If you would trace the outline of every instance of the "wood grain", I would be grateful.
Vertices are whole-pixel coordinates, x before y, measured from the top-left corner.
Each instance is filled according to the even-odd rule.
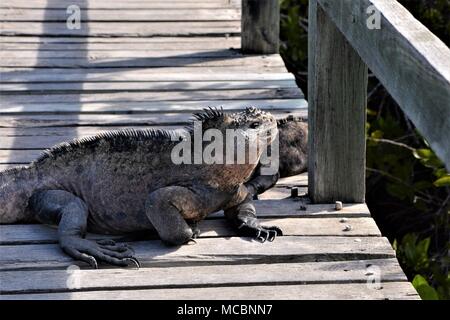
[[[169,288],[196,287],[208,288],[220,285],[229,287],[240,286],[269,285],[283,285],[337,283],[341,284],[350,283],[366,283],[368,279],[368,265],[376,266],[384,271],[380,276],[382,282],[404,282],[406,278],[395,259],[377,259],[343,262],[296,263],[258,265],[221,265],[185,267],[157,268],[143,268],[139,270],[121,269],[104,269],[100,272],[93,270],[78,270],[70,274],[68,270],[10,271],[3,272],[0,276],[0,291],[2,295],[11,294],[24,294],[44,292],[67,292],[93,290],[125,290]],[[76,284],[68,279],[75,276],[80,280]],[[75,289],[72,285],[76,285]]]
[[[39,294],[9,295],[0,296],[0,299],[7,300],[57,300],[64,299],[97,300],[113,299],[122,300],[126,299],[141,300],[165,300],[169,299],[176,300],[209,299],[228,300],[290,300],[294,299],[305,300],[416,300],[420,299],[417,293],[409,282],[390,282],[382,284],[382,288],[378,289],[371,287],[366,284],[331,284],[297,285],[277,285],[255,286],[222,287],[210,288],[178,288],[174,289],[166,288],[162,289],[98,291],[86,292],[55,293]]]
[[[82,24],[81,29],[67,29],[66,23],[56,22],[26,22],[26,28],[23,27],[24,23],[16,22],[0,22],[0,34],[11,36],[36,36],[40,35],[51,36],[85,36],[108,37],[119,37],[123,36],[132,37],[178,36],[218,35],[222,35],[226,34],[235,35],[240,33],[240,25],[239,21],[223,21],[211,22],[207,21],[197,22],[186,22],[182,21],[180,22],[91,22],[87,24]]]
[[[148,22],[159,21],[225,21],[240,20],[240,10],[228,8],[218,8],[214,10],[209,9],[181,8],[177,10],[145,9],[115,9],[113,7],[107,10],[99,10],[95,9],[85,10],[80,10],[80,15],[81,21],[89,23],[103,21],[107,22],[116,21],[144,21]],[[23,10],[0,8],[0,20],[4,21],[25,22],[36,22],[40,21],[53,22],[66,22],[69,16],[66,11],[67,7],[53,10],[40,9]]]
[[[364,202],[365,194],[365,131],[367,83],[367,68],[356,52],[317,3],[317,1],[311,1],[309,31],[309,71],[308,76],[309,118],[309,194],[313,202],[322,203],[338,201],[359,202]]]
[[[340,218],[308,218],[300,216],[297,218],[264,218],[266,212],[258,213],[262,225],[275,225],[281,228],[285,236],[353,236],[357,237],[368,236],[382,236],[372,218],[347,218],[343,223]],[[0,245],[5,245],[57,243],[57,230],[48,226],[36,224],[38,225],[0,225]],[[200,238],[223,237],[229,237],[238,236],[237,230],[225,219],[210,219],[202,221],[199,225],[200,231]],[[108,236],[91,234],[87,237],[91,239],[102,239],[109,238]],[[348,231],[344,231],[346,225],[351,225],[352,229]],[[149,237],[157,236],[149,232]]]
[[[394,258],[395,254],[386,238],[376,237],[342,237],[328,236],[322,237],[300,236],[278,237],[274,242],[261,243],[247,238],[230,237],[226,238],[207,238],[197,239],[197,244],[178,247],[166,247],[160,240],[140,241],[132,243],[136,256],[144,267],[151,266],[179,266],[225,264],[252,264],[275,263],[329,261]],[[77,264],[84,268],[88,265],[80,261],[75,261],[64,253],[57,244],[33,244],[29,245],[6,245],[0,246],[0,267],[1,271],[24,269],[52,269],[65,268],[73,264]]]

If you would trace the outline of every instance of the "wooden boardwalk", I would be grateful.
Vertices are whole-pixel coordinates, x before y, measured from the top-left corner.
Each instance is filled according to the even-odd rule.
[[[307,116],[307,104],[279,55],[244,55],[240,53],[240,1],[218,0],[129,0],[115,3],[107,0],[3,0],[0,4],[0,91],[0,169],[30,162],[44,149],[57,143],[111,129],[138,127],[175,128],[185,125],[193,112],[209,106],[222,106],[226,110],[238,110],[251,105],[270,111],[280,118],[290,114]],[[56,230],[42,225],[0,225],[0,299],[317,299],[417,299],[417,295],[399,266],[389,242],[382,237],[365,204],[344,204],[344,210],[334,211],[334,205],[313,205],[300,198],[290,198],[290,189],[298,186],[300,195],[307,192],[307,176],[301,175],[281,180],[276,187],[262,195],[256,206],[263,223],[279,225],[286,235],[264,244],[238,237],[218,212],[200,224],[202,232],[197,244],[175,248],[166,247],[158,240],[131,243],[144,267],[139,270],[104,267],[92,271],[84,263],[75,262],[63,253],[56,243]],[[76,3],[81,9],[81,29],[68,29],[66,7]]]

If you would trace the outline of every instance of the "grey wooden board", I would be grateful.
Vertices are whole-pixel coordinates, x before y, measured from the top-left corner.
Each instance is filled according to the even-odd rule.
[[[240,20],[240,10],[233,8],[217,8],[213,10],[209,9],[179,8],[177,10],[157,9],[130,9],[126,8],[118,9],[112,7],[106,10],[99,9],[80,10],[80,18],[83,23],[103,21],[107,22],[116,21],[131,21],[146,21],[150,22],[155,21],[221,21]],[[14,8],[9,9],[5,8],[0,8],[0,20],[4,21],[25,22],[34,22],[49,21],[66,22],[70,15],[66,11],[67,7],[63,8],[50,10],[44,9],[34,9],[28,10],[24,9],[18,10]]]
[[[135,69],[126,68],[84,69],[60,69],[56,68],[48,69],[38,68],[32,69],[28,68],[16,69],[0,68],[0,82],[5,83],[11,82],[16,83],[41,82],[110,82],[131,81],[135,82],[144,81],[212,81],[223,80],[234,81],[239,80],[243,81],[266,80],[285,80],[294,79],[292,74],[285,72],[276,72],[274,68],[258,70],[249,71],[248,67],[237,70],[230,70],[230,68],[222,68],[206,69],[191,67],[184,67],[180,68],[157,68]]]
[[[0,115],[58,113],[125,113],[178,112],[187,113],[187,116],[192,116],[192,113],[200,111],[204,108],[213,107],[222,108],[227,111],[237,111],[252,106],[271,112],[295,110],[307,110],[307,102],[301,98],[284,99],[275,95],[281,91],[273,90],[275,97],[266,99],[250,100],[268,92],[260,89],[260,94],[248,95],[242,99],[232,99],[233,95],[249,91],[235,91],[220,92],[214,91],[209,93],[203,91],[209,100],[198,99],[194,97],[196,90],[189,101],[183,100],[183,95],[190,96],[190,91],[174,93],[169,99],[170,91],[166,95],[168,99],[163,99],[165,93],[159,92],[152,94],[131,94],[122,93],[114,95],[114,93],[102,93],[98,95],[90,95],[83,93],[84,99],[92,101],[77,101],[77,94],[50,96],[46,100],[39,95],[28,96],[30,95],[1,96],[0,108]],[[303,95],[294,88],[295,95]],[[102,101],[100,99],[114,99],[118,100]],[[172,97],[182,99],[169,101]],[[223,100],[227,94],[230,100]],[[160,100],[152,101],[152,99],[158,99],[158,95]],[[27,104],[27,98],[32,99]],[[11,103],[12,99],[19,100]],[[255,89],[249,92],[257,92]]]
[[[170,299],[177,300],[210,299],[227,300],[290,300],[294,299],[303,300],[416,300],[420,299],[417,293],[409,282],[388,282],[382,284],[382,288],[378,289],[365,284],[329,284],[295,285],[248,286],[203,288],[150,289],[144,290],[124,290],[81,292],[38,294],[8,295],[0,296],[0,300],[45,300],[74,299],[93,300],[97,299],[104,300],[115,299],[122,300],[126,299],[135,300],[166,300]]]
[[[193,113],[159,113],[149,114],[145,113],[139,114],[137,111],[136,114],[73,114],[61,115],[55,114],[39,115],[28,115],[0,116],[0,128],[25,127],[23,126],[34,127],[63,126],[119,126],[134,125],[136,126],[185,124],[190,122]],[[299,111],[279,110],[270,111],[277,119],[292,115],[302,117],[306,117],[308,111],[299,109]],[[256,102],[254,105],[259,106]],[[203,106],[199,106],[200,110]]]
[[[17,37],[11,36],[0,36],[0,45],[15,45],[20,46],[30,44],[41,46],[54,45],[77,45],[84,44],[87,46],[109,46],[116,45],[120,48],[123,44],[138,43],[142,45],[148,44],[152,48],[158,48],[161,46],[170,48],[185,49],[189,49],[193,46],[198,49],[204,49],[219,48],[221,49],[233,47],[240,47],[241,40],[239,36],[230,36],[226,35],[210,37],[205,36],[193,37],[152,37],[148,38],[126,37],[113,37],[109,38],[92,36],[88,37],[72,37],[68,36],[64,37],[28,36]]]
[[[16,22],[0,22],[0,35],[17,36],[27,35],[34,36],[42,35],[49,36],[77,36],[116,37],[125,36],[129,37],[172,36],[185,36],[237,34],[240,32],[240,21],[220,21],[212,22],[207,21],[203,22],[90,22],[86,24],[81,24],[81,29],[68,29],[65,22],[26,22],[26,28],[24,28],[24,23]]]
[[[367,86],[368,72],[367,67],[342,34],[317,3],[317,0],[309,1],[308,65],[309,131],[308,165],[312,169],[308,172],[310,176],[309,195],[313,202],[330,202],[340,200],[350,202],[364,202],[365,194],[366,117],[367,97]]]
[[[397,1],[386,1],[364,0],[360,1],[330,0],[320,0],[318,1],[340,30],[346,37],[368,66],[390,93],[445,164],[450,170],[450,150],[449,145],[450,129],[450,50],[445,44],[416,19]],[[366,25],[366,8],[375,6],[380,14],[381,30],[370,30]]]
[[[30,127],[14,128],[0,128],[0,138],[11,137],[18,137],[23,138],[31,136],[42,137],[49,137],[51,138],[60,136],[73,138],[80,137],[97,134],[97,133],[107,131],[123,129],[143,129],[140,127],[130,125],[132,126],[114,127],[80,127],[76,128],[66,127],[54,127],[34,128]],[[148,128],[161,129],[179,129],[183,127],[182,125],[170,126],[165,126],[155,125]]]
[[[156,68],[163,67],[200,67],[204,68],[225,67],[232,67],[243,66],[256,68],[265,67],[285,67],[282,59],[278,56],[243,56],[219,57],[189,57],[177,56],[175,51],[174,56],[168,57],[134,57],[130,53],[131,57],[111,58],[91,55],[81,58],[36,58],[23,58],[19,57],[15,58],[4,58],[0,60],[0,67],[32,67],[47,68],[51,67],[58,68],[103,68],[142,67]]]
[[[93,60],[117,58],[163,58],[167,59],[184,57],[191,58],[243,58],[245,56],[236,50],[225,49],[215,50],[164,50],[142,49],[138,43],[135,50],[130,51],[127,47],[130,44],[122,44],[123,48],[119,48],[117,43],[114,50],[104,50],[84,49],[81,45],[77,48],[60,50],[44,50],[41,48],[36,48],[32,50],[26,49],[5,50],[1,47],[0,59],[16,58],[29,59],[59,58],[68,59],[72,59],[76,58],[80,59]]]
[[[377,259],[343,262],[291,263],[287,264],[247,265],[222,265],[163,268],[143,268],[139,270],[114,269],[110,270],[78,270],[74,271],[64,270],[19,271],[3,272],[0,276],[0,291],[2,295],[9,294],[16,294],[84,291],[89,290],[129,290],[159,288],[202,287],[227,286],[280,285],[339,283],[367,283],[369,279],[368,265],[375,266],[381,270],[380,279],[383,284],[387,282],[402,282],[407,280],[395,259]],[[78,283],[70,280],[76,276]]]
[[[122,51],[128,50],[132,44],[138,52],[146,51],[153,56],[158,55],[165,56],[177,54],[190,54],[194,53],[205,56],[218,56],[235,55],[239,54],[240,42],[233,40],[229,40],[225,37],[217,37],[211,38],[209,43],[200,41],[198,42],[187,41],[173,42],[145,42],[126,40],[114,43],[86,41],[87,42],[69,42],[70,38],[65,42],[58,43],[52,42],[35,42],[31,40],[27,42],[8,42],[8,37],[3,37],[4,41],[0,39],[0,45],[1,55],[6,57],[12,52],[20,52],[24,55],[36,54],[39,50],[39,55],[48,54],[59,52],[72,52],[76,55],[84,51],[115,54]],[[199,39],[189,37],[185,39]],[[19,37],[10,37],[10,38],[15,39]],[[20,37],[26,39],[31,37]],[[125,39],[122,37],[114,39]]]
[[[226,73],[231,74],[244,74],[246,73],[255,74],[259,72],[262,74],[267,73],[278,73],[288,72],[284,66],[246,65],[239,65],[223,66],[217,65],[213,67],[194,67],[187,65],[188,66],[174,67],[162,67],[146,68],[144,69],[146,74],[159,74],[162,78],[165,74],[184,73],[188,74],[195,73],[202,73],[204,79],[210,80],[211,79],[208,75],[213,73],[222,74]],[[79,78],[80,73],[87,76],[92,73],[104,73],[110,70],[120,72],[118,71],[125,70],[142,69],[141,67],[130,67],[104,68],[95,68],[101,65],[92,63],[91,68],[51,67],[34,68],[28,67],[0,67],[1,78],[6,77],[10,72],[12,76],[17,76],[19,74],[23,76],[23,80],[19,81],[28,80],[28,75],[30,70],[41,69],[42,73],[48,72],[51,76],[55,73],[51,72],[57,70],[57,74],[62,69],[70,78],[73,70]],[[43,82],[50,82],[55,81],[54,78],[50,77],[49,80]],[[37,73],[33,72],[29,75],[32,77],[36,77]],[[179,78],[186,79],[186,75],[180,75]],[[196,77],[200,79],[201,75]],[[242,79],[246,79],[244,75]],[[118,79],[122,81],[124,79]]]
[[[2,95],[1,100],[2,110],[11,105],[26,104],[27,109],[41,109],[41,112],[51,111],[50,103],[74,103],[79,104],[92,102],[131,102],[136,101],[140,102],[145,101],[168,101],[217,100],[239,100],[282,99],[291,99],[289,98],[299,99],[303,97],[302,93],[296,88],[280,88],[272,89],[238,89],[232,90],[180,91],[173,91],[135,92],[119,91],[104,93],[67,93],[61,94],[57,93],[49,94],[19,95]],[[44,108],[40,108],[39,105],[49,103]],[[158,111],[165,111],[163,108]],[[259,102],[255,100],[255,105]]]
[[[179,266],[225,264],[250,264],[273,263],[328,261],[394,258],[395,254],[387,238],[377,237],[360,237],[326,236],[322,237],[312,236],[288,236],[279,238],[272,242],[261,243],[248,238],[233,237],[221,238],[202,238],[196,240],[197,244],[174,247],[165,246],[160,240],[154,240],[133,242],[132,245],[142,266]],[[73,264],[78,264],[82,267],[88,267],[86,263],[74,260],[65,254],[57,244],[33,244],[31,245],[8,245],[0,246],[0,270],[63,268]]]
[[[43,57],[36,53],[33,57],[20,57],[20,53],[17,57],[3,57],[1,64],[4,66],[11,62],[19,63],[19,60],[23,60],[23,66],[34,63],[40,66],[52,60],[57,61],[54,63],[62,63],[66,60],[74,60],[74,64],[84,62],[103,68],[111,67],[110,64],[128,63],[127,67],[138,67],[145,62],[145,66],[152,67],[176,67],[191,66],[203,67],[226,66],[239,66],[243,65],[262,66],[285,66],[282,58],[278,55],[250,55],[234,54],[229,50],[220,50],[219,52],[225,56],[207,57],[192,57],[188,55],[178,54],[178,51],[172,51],[171,56],[154,57],[134,51],[122,51],[118,56],[113,53],[109,56],[106,54],[85,52],[77,57],[71,58],[69,53],[66,57],[46,57],[45,52]],[[120,65],[112,65],[113,68],[124,67]]]
[[[66,8],[71,5],[76,5],[83,9],[118,9],[122,8],[149,9],[157,8],[168,9],[193,8],[227,8],[238,5],[236,1],[220,0],[171,0],[170,2],[161,0],[157,1],[129,0],[125,2],[113,2],[105,0],[60,0],[56,1],[38,0],[2,0],[0,3],[0,8],[38,8],[45,9]]]
[[[57,91],[72,92],[82,92],[139,91],[172,91],[185,90],[189,91],[196,90],[234,90],[239,89],[298,88],[294,80],[264,80],[262,81],[196,81],[154,82],[97,82],[79,83],[75,82],[61,83],[57,82],[45,83],[8,83],[0,84],[0,89],[1,95],[10,94],[12,91],[14,94],[25,93],[23,94],[42,92],[44,91],[50,93]]]
[[[291,189],[290,187],[286,187],[280,186],[282,187],[274,187],[266,191],[262,194],[258,195],[258,199],[261,200],[272,200],[270,199],[277,200],[291,198]],[[297,190],[299,196],[306,196],[308,191],[307,187],[298,187]]]
[[[341,218],[308,218],[304,217],[292,218],[266,219],[262,213],[259,214],[261,225],[275,225],[281,228],[284,236],[353,236],[357,237],[368,236],[382,236],[372,218],[346,218],[344,223]],[[57,243],[57,233],[56,229],[45,225],[35,224],[37,225],[0,225],[0,245]],[[211,219],[202,221],[199,225],[200,231],[200,238],[221,237],[226,237],[237,236],[237,231],[229,222],[224,219]],[[108,236],[98,235],[87,235],[91,239],[100,239],[109,238]],[[350,231],[344,231],[347,225],[353,226]]]
[[[271,199],[255,201],[255,205],[258,216],[265,218],[277,218],[288,217],[297,218],[301,217],[308,218],[358,218],[370,217],[370,213],[366,204],[343,204],[343,209],[339,211],[335,211],[334,204],[308,204],[301,201],[298,199],[293,199],[273,200]],[[223,218],[223,212],[218,212],[210,215],[209,218],[214,219]],[[300,208],[302,204],[305,208],[303,211]]]
[[[299,186],[303,187],[308,186],[308,174],[306,173],[302,173],[302,174],[289,177],[281,178],[278,180],[277,185],[280,186],[288,186],[290,187],[295,186]],[[0,136],[2,135],[2,131],[0,129]]]

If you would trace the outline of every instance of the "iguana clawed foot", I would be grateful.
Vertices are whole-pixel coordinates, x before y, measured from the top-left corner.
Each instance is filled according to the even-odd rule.
[[[267,241],[271,242],[275,240],[276,236],[281,236],[283,235],[282,231],[279,227],[275,226],[264,226],[252,224],[249,225],[244,223],[237,228],[242,232],[242,234],[247,236],[251,236],[255,238],[262,243]]]
[[[198,222],[191,222],[189,223],[188,224],[190,228],[191,228],[193,233],[192,235],[192,239],[191,239],[188,241],[198,238],[200,234],[200,230],[198,226]]]
[[[125,267],[132,263],[138,268],[140,267],[140,263],[134,256],[134,250],[126,244],[117,244],[112,240],[101,240],[96,242],[76,237],[61,237],[60,243],[63,250],[73,258],[79,260],[89,263],[93,268],[98,269],[98,260],[113,265]]]

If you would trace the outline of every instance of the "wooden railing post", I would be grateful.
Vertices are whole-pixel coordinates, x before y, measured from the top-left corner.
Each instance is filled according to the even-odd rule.
[[[254,53],[267,54],[278,53],[279,47],[279,17],[280,11],[279,4],[279,0],[242,0],[242,7],[241,30],[242,51],[246,53]]]
[[[364,202],[365,196],[365,131],[367,88],[367,67],[356,52],[316,1],[310,0],[309,17],[309,68],[308,72],[309,134],[309,161],[308,165],[309,179],[309,194],[313,202],[319,203],[336,201],[355,202]]]

